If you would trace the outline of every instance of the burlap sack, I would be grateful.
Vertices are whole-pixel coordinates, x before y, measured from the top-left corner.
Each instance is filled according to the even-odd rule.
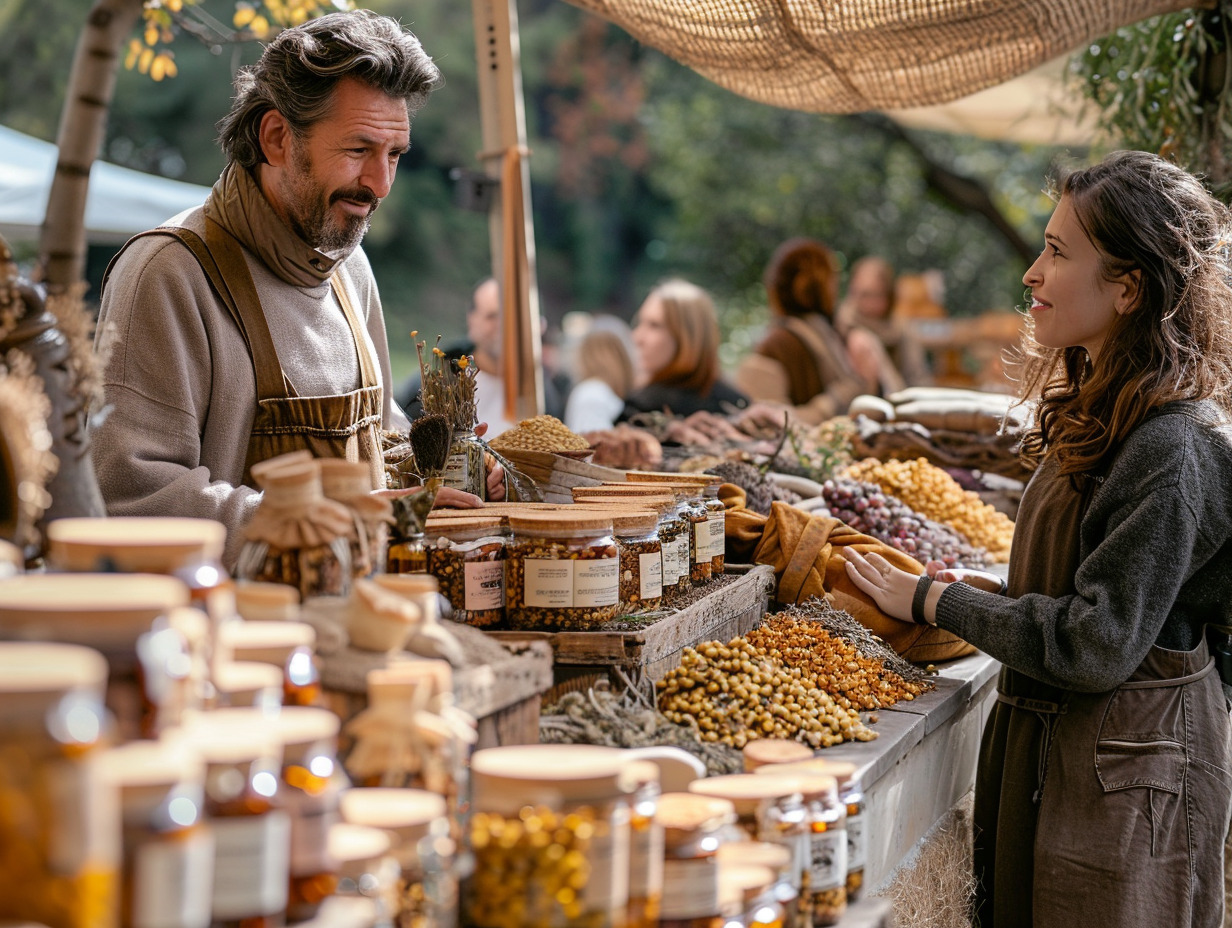
[[[910,556],[872,537],[858,532],[835,518],[812,514],[778,501],[773,503],[768,517],[744,507],[744,493],[731,484],[722,486],[720,496],[728,507],[726,515],[726,556],[729,562],[768,564],[775,569],[777,602],[794,604],[813,596],[824,596],[834,607],[848,612],[907,660],[917,663],[935,663],[971,654],[975,648],[946,630],[900,621],[885,614],[848,578],[841,551],[849,546],[864,555],[874,551],[898,568],[919,576],[924,568]]]

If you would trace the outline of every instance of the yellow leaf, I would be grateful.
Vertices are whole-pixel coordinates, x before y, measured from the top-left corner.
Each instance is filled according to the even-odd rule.
[[[265,38],[270,33],[271,29],[270,24],[266,17],[258,15],[252,21],[250,28],[253,33],[259,38]]]
[[[233,19],[233,23],[237,29],[243,29],[253,21],[256,16],[256,10],[246,4],[237,6]]]
[[[150,77],[155,81],[161,81],[165,74],[165,59],[162,55],[158,55],[152,61],[150,69]]]
[[[164,0],[164,4],[166,8],[174,12],[179,12],[182,10],[183,6],[182,0]]]
[[[140,73],[145,74],[149,72],[150,66],[155,56],[153,49],[146,47],[141,54],[138,63],[138,69]]]
[[[136,63],[138,57],[141,53],[143,47],[139,39],[134,38],[129,41],[124,67],[128,70],[132,70]]]
[[[159,36],[159,29],[152,23],[148,23],[144,31],[143,38],[147,45],[152,46],[157,43]]]

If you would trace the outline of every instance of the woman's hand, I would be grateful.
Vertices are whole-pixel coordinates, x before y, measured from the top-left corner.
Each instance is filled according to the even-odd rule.
[[[865,557],[849,547],[842,550],[846,572],[856,587],[871,597],[878,607],[889,616],[904,622],[912,622],[912,600],[920,578],[893,566],[882,556],[874,552]]]
[[[926,566],[926,573],[935,580],[941,582],[962,582],[982,591],[1000,593],[1003,589],[1003,582],[1001,578],[994,574],[984,571],[965,568],[947,568],[943,562],[937,561],[930,561]]]

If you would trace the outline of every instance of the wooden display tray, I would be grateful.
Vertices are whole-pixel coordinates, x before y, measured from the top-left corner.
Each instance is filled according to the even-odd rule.
[[[532,479],[542,492],[545,502],[573,503],[572,486],[591,486],[613,482],[625,482],[626,471],[593,464],[564,455],[547,452],[520,450],[501,453],[528,477]]]
[[[773,568],[767,565],[728,565],[724,573],[736,575],[736,579],[684,608],[642,628],[624,631],[576,631],[554,632],[524,631],[490,631],[488,635],[508,645],[518,642],[547,642],[554,653],[557,685],[586,671],[593,676],[598,668],[618,667],[634,680],[657,681],[678,665],[684,648],[709,640],[725,640],[746,633],[762,621],[773,593],[775,580]]]

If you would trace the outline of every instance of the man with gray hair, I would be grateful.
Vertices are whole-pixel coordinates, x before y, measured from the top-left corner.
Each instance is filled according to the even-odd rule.
[[[370,265],[359,245],[374,211],[391,189],[400,156],[410,148],[410,119],[442,80],[417,38],[388,17],[361,10],[329,14],[278,34],[253,66],[239,72],[231,111],[218,125],[227,164],[204,204],[132,239],[114,260],[105,282],[96,343],[104,357],[105,416],[91,438],[99,483],[111,515],[176,515],[216,519],[230,528],[225,563],[233,564],[242,541],[241,532],[259,501],[250,468],[264,459],[299,449],[368,463],[374,490],[384,487],[379,431],[408,425],[391,396],[391,373],[383,312]],[[479,504],[473,496],[446,492],[442,498],[454,505]]]

